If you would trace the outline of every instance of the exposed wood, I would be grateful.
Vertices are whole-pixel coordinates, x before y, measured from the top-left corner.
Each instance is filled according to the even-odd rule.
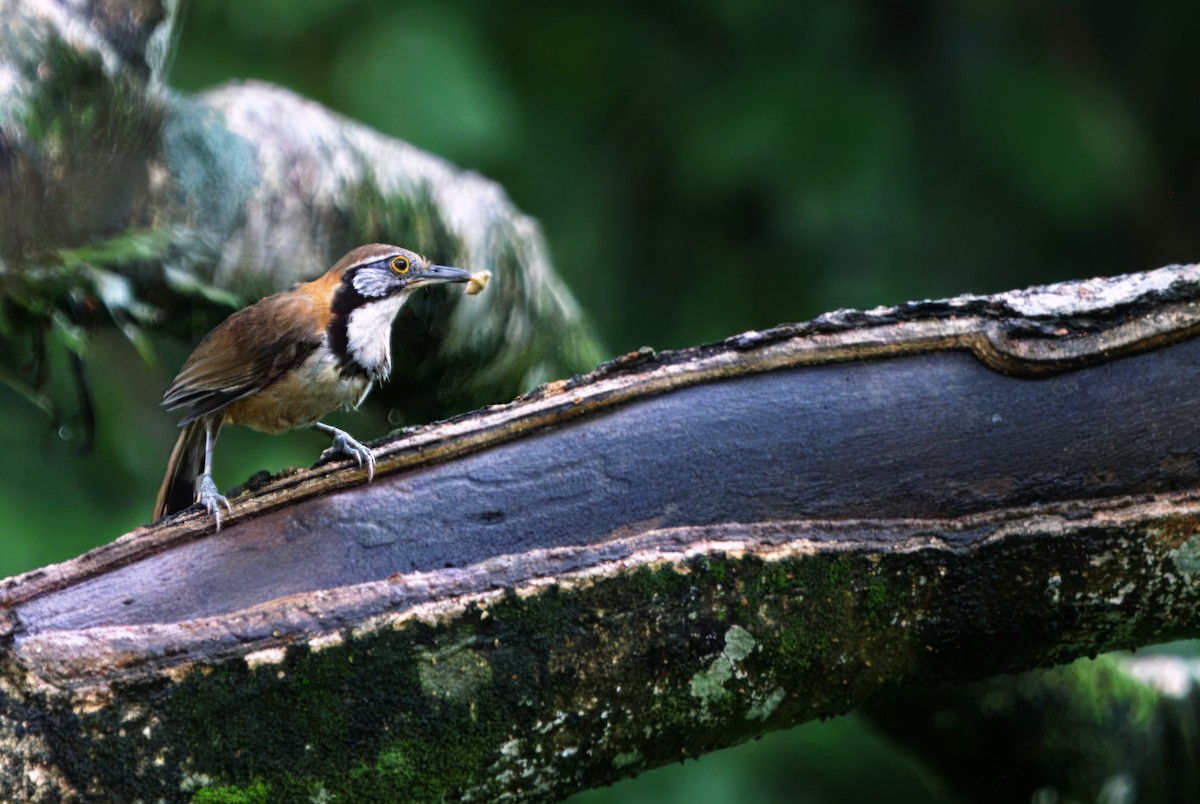
[[[374,484],[343,462],[267,480],[238,498],[219,535],[197,511],[137,531],[75,560],[2,582],[6,716],[0,716],[0,794],[39,796],[29,768],[45,768],[46,790],[91,789],[101,798],[185,798],[201,786],[260,787],[283,799],[318,794],[422,799],[442,795],[554,797],[818,716],[842,712],[887,688],[935,679],[971,679],[1199,633],[1200,412],[1195,390],[1198,267],[1190,266],[996,296],[848,312],[669,354],[637,353],[513,402],[409,432],[383,443]]]

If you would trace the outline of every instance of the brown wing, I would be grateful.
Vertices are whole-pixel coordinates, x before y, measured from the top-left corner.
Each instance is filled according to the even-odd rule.
[[[235,401],[261,390],[304,361],[321,343],[321,317],[317,314],[315,301],[309,294],[293,291],[268,297],[233,314],[209,333],[197,346],[164,396],[161,405],[171,411],[188,409],[180,426],[222,410]]]

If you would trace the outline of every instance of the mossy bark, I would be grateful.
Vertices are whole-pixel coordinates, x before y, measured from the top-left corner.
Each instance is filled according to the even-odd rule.
[[[639,353],[501,405],[380,443],[377,480],[342,462],[275,478],[239,495],[219,535],[201,512],[187,512],[67,562],[0,583],[4,616],[0,793],[8,798],[233,801],[555,798],[935,681],[966,681],[1198,634],[1200,612],[1200,424],[1189,366],[1197,360],[1196,267],[1003,294],[848,313],[674,353]]]

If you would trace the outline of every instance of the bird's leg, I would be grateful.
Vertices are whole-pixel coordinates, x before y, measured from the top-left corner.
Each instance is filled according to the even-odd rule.
[[[333,442],[331,450],[355,459],[359,467],[366,466],[369,482],[373,479],[376,460],[372,450],[344,431],[324,423],[318,422],[313,427],[332,436]]]
[[[212,478],[212,465],[213,443],[212,421],[208,419],[204,420],[205,432],[204,470],[197,478],[195,483],[196,501],[204,505],[208,513],[214,517],[216,531],[220,530],[221,521],[220,506],[224,505],[228,511],[232,513],[232,507],[227,498],[220,494]]]

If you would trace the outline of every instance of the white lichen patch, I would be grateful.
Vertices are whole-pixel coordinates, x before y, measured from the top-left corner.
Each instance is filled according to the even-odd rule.
[[[214,778],[205,773],[185,773],[180,783],[179,788],[182,792],[194,792],[200,789],[212,786],[215,784]]]
[[[712,662],[707,669],[696,673],[692,678],[690,684],[691,695],[699,699],[704,707],[711,703],[725,699],[731,694],[725,687],[725,683],[732,678],[737,670],[737,664],[748,656],[757,644],[752,635],[744,628],[735,625],[726,632],[724,650]]]
[[[787,695],[783,687],[776,687],[764,697],[752,696],[752,706],[747,710],[745,717],[748,720],[754,720],[765,721],[779,706]]]
[[[530,743],[514,737],[500,746],[500,759],[490,767],[487,776],[492,780],[506,786],[516,779],[522,780],[521,785],[530,787],[535,792],[547,793],[559,779],[554,763],[549,764],[540,756],[543,752],[540,744]],[[497,796],[488,782],[478,788],[462,791],[461,800],[466,801],[484,800],[493,801],[515,800],[515,795],[507,791]]]
[[[1137,583],[1134,581],[1130,581],[1119,588],[1113,596],[1108,598],[1106,602],[1113,605],[1121,605],[1124,601],[1126,596],[1137,588]]]
[[[567,713],[560,710],[556,712],[554,718],[548,722],[539,721],[534,724],[533,730],[542,734],[547,734],[556,729],[566,722],[568,716]]]
[[[744,660],[755,647],[756,642],[750,633],[745,628],[735,625],[726,633],[724,655],[731,661],[735,662]]]
[[[617,768],[625,768],[637,763],[643,758],[640,752],[635,749],[631,751],[619,753],[613,758],[613,766]]]
[[[316,653],[328,648],[340,646],[344,643],[344,638],[341,632],[332,632],[314,637],[308,641],[308,646],[312,652]]]
[[[247,654],[244,659],[249,669],[254,669],[261,666],[282,664],[286,657],[286,648],[282,647],[272,647]]]
[[[692,678],[690,684],[690,692],[692,696],[698,698],[704,705],[728,697],[730,693],[725,689],[724,684],[732,677],[732,670],[728,662],[722,657],[717,657],[708,669],[697,673]]]
[[[1058,604],[1061,599],[1061,591],[1062,579],[1061,575],[1056,574],[1047,579],[1046,593],[1047,597],[1052,604]]]
[[[1172,561],[1179,574],[1186,578],[1191,579],[1200,576],[1200,534],[1191,537],[1179,547],[1169,552],[1168,556]]]
[[[1155,292],[1162,292],[1181,282],[1195,282],[1200,275],[1200,265],[1172,266],[1148,272],[1053,284],[1001,294],[994,298],[1003,300],[1019,314],[1031,317],[1065,315],[1076,315],[1083,311],[1098,309],[1109,309]]]

